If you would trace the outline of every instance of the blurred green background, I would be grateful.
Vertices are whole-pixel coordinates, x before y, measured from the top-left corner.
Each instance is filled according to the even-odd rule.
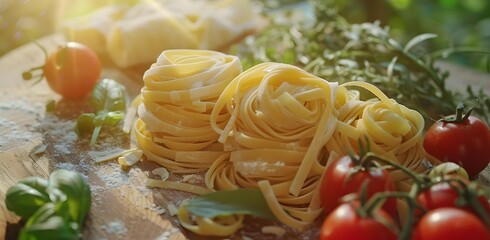
[[[471,47],[490,52],[490,0],[352,0],[331,0],[337,3],[342,10],[342,14],[348,19],[353,22],[373,21],[377,20],[381,21],[382,25],[386,25],[390,27],[392,36],[401,42],[406,42],[417,35],[424,33],[436,33],[439,37],[428,42],[433,44],[429,47],[436,49],[465,46]],[[484,71],[490,71],[489,66],[489,55],[475,54],[463,53],[465,54],[453,54],[448,60],[454,62]]]
[[[372,22],[378,20],[384,25],[389,26],[393,37],[401,42],[406,42],[413,37],[422,33],[436,33],[439,37],[431,42],[431,48],[436,49],[458,46],[466,46],[476,48],[490,52],[490,0],[326,0],[339,8],[343,16],[351,22]],[[0,56],[17,47],[37,38],[55,32],[62,20],[86,14],[104,5],[123,2],[131,4],[139,0],[0,0]],[[489,57],[481,54],[454,54],[449,60],[466,66],[488,72]],[[293,3],[302,2],[297,0],[259,0],[271,9]]]

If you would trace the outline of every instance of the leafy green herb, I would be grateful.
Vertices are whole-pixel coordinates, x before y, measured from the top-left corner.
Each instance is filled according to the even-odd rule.
[[[76,126],[76,131],[79,136],[85,133],[92,133],[90,144],[93,145],[96,141],[103,125],[116,125],[123,119],[125,114],[127,93],[125,87],[114,80],[110,79],[102,79],[94,88],[91,94],[90,101],[95,113],[86,113],[79,116]]]
[[[86,215],[89,211],[91,203],[91,198],[90,189],[84,177],[78,173],[66,170],[61,169],[52,173],[50,177],[49,182],[50,187],[61,190],[66,196],[66,200],[71,218],[71,220],[76,222],[81,226]]]
[[[46,203],[28,220],[26,224],[21,231],[19,237],[20,240],[50,239],[79,239],[80,234],[78,230],[78,225],[74,223],[70,224],[63,216],[59,214],[60,212],[56,204],[52,203]]]
[[[475,111],[489,123],[490,99],[483,91],[474,91],[470,88],[466,94],[451,91],[445,83],[449,73],[438,68],[435,62],[447,57],[451,54],[459,52],[483,54],[488,54],[488,52],[476,49],[458,47],[434,51],[427,50],[427,41],[437,36],[433,34],[423,34],[415,37],[404,46],[391,37],[389,29],[381,26],[378,22],[355,24],[347,22],[339,13],[340,7],[331,0],[317,0],[312,2],[314,13],[314,19],[305,21],[304,18],[285,22],[284,19],[295,19],[293,13],[286,13],[286,17],[278,18],[270,17],[271,24],[261,33],[238,46],[235,51],[247,68],[262,62],[281,62],[293,64],[303,68],[313,74],[333,82],[364,81],[372,83],[390,97],[405,105],[422,113],[426,120],[437,119],[441,115],[451,114],[460,101],[468,105],[474,102],[476,97],[480,98],[482,103]]]
[[[7,209],[14,212],[19,216],[24,218],[28,218],[34,214],[40,207],[50,201],[49,195],[46,190],[48,186],[48,181],[44,179],[36,177],[29,177],[19,181],[13,186],[8,189],[6,195],[5,201]]]
[[[8,209],[27,220],[26,224],[20,234],[19,239],[79,239],[80,235],[81,227],[85,218],[89,211],[91,203],[91,194],[89,185],[83,176],[78,173],[61,169],[51,173],[49,180],[38,177],[29,177],[19,181],[8,189],[5,202]]]
[[[269,208],[261,191],[257,189],[235,189],[237,190],[219,191],[199,196],[188,201],[184,206],[188,211],[197,216],[213,218],[220,216],[227,216],[237,214],[244,214],[257,216],[262,218],[274,220],[275,217]]]

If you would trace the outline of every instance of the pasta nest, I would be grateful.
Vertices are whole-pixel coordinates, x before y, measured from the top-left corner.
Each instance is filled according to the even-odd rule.
[[[336,129],[331,139],[326,143],[327,152],[335,152],[342,155],[353,153],[359,153],[359,139],[366,138],[369,142],[370,150],[383,158],[402,165],[416,172],[422,172],[427,169],[423,164],[425,153],[423,147],[423,138],[424,120],[421,114],[404,106],[389,98],[377,88],[370,84],[363,82],[350,82],[340,86],[337,95],[338,103],[337,108],[339,121],[337,123]],[[411,178],[400,170],[393,170],[391,173],[393,179],[401,190],[408,190],[409,184]],[[346,90],[353,87],[360,87],[372,93],[376,98],[370,99],[366,101],[359,100],[359,95],[357,90]]]
[[[147,157],[175,172],[194,172],[206,170],[223,152],[223,145],[216,142],[219,136],[212,128],[210,122],[211,112],[219,96],[228,83],[242,71],[240,62],[237,57],[213,51],[201,50],[167,50],[162,53],[154,64],[143,75],[144,85],[141,91],[142,103],[138,108],[139,119],[136,120],[136,136],[139,144]],[[215,124],[224,125],[229,118],[229,114],[224,111],[217,114]]]
[[[295,228],[304,228],[314,221],[322,212],[319,195],[320,180],[329,162],[340,155],[359,152],[358,139],[367,139],[373,152],[386,159],[397,162],[417,172],[425,171],[422,161],[424,157],[422,132],[424,127],[424,121],[421,115],[389,98],[375,86],[364,82],[351,82],[340,85],[329,82],[292,65],[268,62],[257,65],[243,72],[238,57],[212,51],[200,50],[165,50],[142,78],[145,84],[141,91],[142,102],[137,109],[139,117],[136,121],[136,136],[140,147],[148,158],[173,171],[182,173],[206,171],[204,182],[207,188],[213,190],[244,188],[259,188],[275,216],[283,223]],[[407,187],[407,176],[395,169],[392,173],[400,188]],[[362,88],[375,95],[373,99],[362,101],[357,88]]]
[[[323,161],[326,142],[334,132],[337,121],[334,111],[333,94],[337,85],[310,74],[294,66],[276,63],[264,63],[255,66],[241,74],[230,83],[218,99],[211,115],[211,124],[216,132],[220,134],[219,142],[225,143],[225,150],[230,151],[229,159],[223,159],[214,163],[206,174],[206,182],[209,188],[228,189],[240,187],[257,187],[261,189],[271,209],[280,220],[290,226],[301,228],[312,222],[322,212],[318,196],[319,179],[324,170]],[[217,125],[217,115],[225,109],[230,112],[230,119],[224,128]]]

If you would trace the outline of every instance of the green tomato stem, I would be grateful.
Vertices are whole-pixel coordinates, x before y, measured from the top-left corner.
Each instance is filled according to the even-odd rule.
[[[33,77],[33,72],[40,70],[42,71],[41,74],[37,75],[38,77],[38,78],[34,83],[32,86],[33,86],[40,82],[44,77],[45,76],[44,71],[44,65],[40,65],[42,66],[35,67],[23,72],[22,75],[23,80],[31,80]],[[33,41],[33,43],[37,45],[43,52],[45,61],[46,62],[48,58],[48,54],[46,49],[38,42],[37,41]]]
[[[361,218],[365,218],[371,215],[371,211],[370,213],[367,208],[363,207],[366,205],[367,199],[367,189],[368,183],[369,182],[365,181],[361,184],[360,190],[360,194],[359,198],[361,206],[361,207],[357,209],[357,213]]]
[[[43,52],[45,59],[46,61],[48,57],[48,54],[46,48],[39,43],[39,42],[34,40],[33,43],[37,45]]]
[[[478,98],[476,98],[477,103],[473,106],[465,113],[464,111],[465,111],[463,103],[458,103],[457,108],[456,106],[456,111],[455,115],[446,117],[444,117],[439,121],[442,121],[446,123],[462,123],[466,121],[469,117],[474,109],[479,105],[480,101],[480,99]]]
[[[43,66],[37,66],[39,67],[35,67],[23,72],[22,75],[23,80],[31,80],[33,77],[33,73],[38,70],[41,70],[45,67]],[[44,74],[41,74],[37,76],[43,75]]]
[[[377,193],[371,197],[368,201],[362,204],[358,211],[359,216],[364,217],[372,217],[377,219],[374,212],[387,198],[404,198],[408,202],[409,208],[409,214],[407,218],[407,221],[403,227],[402,232],[399,237],[400,240],[408,240],[410,237],[411,230],[413,223],[413,213],[416,206],[415,197],[418,192],[418,185],[415,184],[409,193],[403,192],[381,192]],[[397,229],[393,226],[387,226],[391,229]],[[383,221],[383,225],[389,223],[388,221]]]
[[[421,185],[415,184],[413,184],[407,196],[408,211],[408,215],[405,223],[402,229],[402,231],[398,239],[401,240],[408,240],[411,238],[411,234],[414,221],[414,213],[416,205],[416,198],[420,190]]]
[[[466,187],[467,199],[468,203],[472,206],[487,227],[490,228],[490,217],[478,199],[479,195],[478,196],[477,184],[476,182],[472,182],[469,186]]]
[[[402,165],[393,162],[385,159],[371,152],[370,152],[366,154],[364,160],[362,161],[366,163],[370,163],[373,161],[381,162],[383,164],[387,165],[392,166],[402,171],[408,175],[414,180],[416,184],[421,185],[425,184],[425,182],[426,182],[424,178],[416,174],[411,170]]]
[[[410,197],[409,193],[403,192],[379,192],[374,195],[364,204],[366,211],[366,212],[371,213],[379,206],[384,202],[386,198],[401,198],[410,199]]]

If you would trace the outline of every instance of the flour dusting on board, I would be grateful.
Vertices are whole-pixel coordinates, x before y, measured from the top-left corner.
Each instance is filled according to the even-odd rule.
[[[11,145],[18,145],[19,142],[26,142],[32,140],[34,136],[30,125],[24,124],[22,120],[31,119],[42,119],[44,115],[44,106],[39,103],[32,104],[22,98],[6,103],[0,103],[0,109],[5,117],[0,118],[0,150],[5,150]]]
[[[130,185],[130,179],[138,174],[142,174],[140,170],[132,169],[128,171],[123,171],[120,165],[114,161],[110,161],[105,163],[95,163],[94,158],[106,155],[123,150],[128,137],[119,130],[115,129],[101,133],[95,145],[90,145],[88,137],[81,137],[80,139],[75,131],[76,123],[76,117],[68,119],[63,119],[53,113],[46,113],[45,117],[35,128],[45,136],[45,144],[48,145],[43,153],[48,152],[52,154],[56,159],[52,167],[56,169],[64,169],[78,172],[82,174],[89,182],[92,194],[92,211],[102,211],[108,198],[107,191],[117,191],[122,197],[126,196],[118,188]],[[109,222],[99,227],[108,234],[107,239],[123,238],[128,232],[123,219],[113,219]],[[163,211],[156,207],[150,209],[158,214]]]
[[[119,164],[112,162],[97,164],[93,161],[96,157],[105,156],[125,149],[119,146],[124,146],[123,141],[125,135],[119,130],[110,129],[111,134],[104,132],[101,133],[96,144],[91,146],[88,137],[79,138],[75,131],[76,123],[76,119],[63,119],[52,113],[47,113],[43,120],[35,128],[44,135],[47,143],[49,143],[47,149],[50,149],[53,156],[62,161],[66,159],[66,162],[57,162],[52,166],[57,169],[64,169],[79,172],[89,179],[93,197],[93,204],[95,205],[102,200],[103,192],[130,184],[128,179],[136,174],[133,169],[127,172],[122,170]],[[95,174],[100,181],[90,180],[88,176]],[[81,149],[77,151],[74,150]]]
[[[172,230],[168,230],[164,232],[159,236],[154,240],[169,240],[172,235],[179,233],[179,229],[175,228],[170,229]]]
[[[109,163],[107,164],[101,165],[96,172],[97,176],[103,181],[105,185],[105,189],[113,189],[121,186],[126,185],[129,183],[129,175],[120,168],[119,164],[113,163]]]
[[[0,105],[0,111],[20,112],[29,117],[26,121],[32,125],[23,124],[7,117],[0,118],[0,149],[14,140],[19,141],[32,141],[33,136],[39,138],[39,144],[31,149],[32,159],[41,159],[48,164],[49,172],[58,169],[63,169],[78,172],[88,180],[92,195],[91,213],[96,212],[106,212],[113,198],[121,198],[129,204],[140,209],[141,213],[145,213],[142,219],[147,219],[147,215],[164,215],[173,216],[177,211],[177,206],[171,204],[169,210],[159,204],[153,200],[164,198],[160,192],[146,188],[140,177],[146,175],[143,169],[134,167],[127,169],[122,169],[116,159],[100,163],[94,162],[96,158],[105,157],[129,149],[129,137],[121,131],[120,126],[106,128],[100,134],[96,144],[90,145],[90,136],[83,136],[79,138],[75,130],[77,118],[80,114],[78,105],[59,107],[61,111],[47,112],[43,103],[33,104],[26,101],[20,100],[8,105]],[[97,226],[105,233],[101,238],[114,239],[125,239],[129,234],[130,229],[124,224],[129,224],[123,217],[109,216],[114,218],[106,219]],[[179,228],[171,228],[156,234],[155,239],[166,240],[174,237],[181,232]],[[181,181],[190,183],[203,181],[202,177],[190,174],[177,181]],[[128,190],[133,187],[137,194],[133,194]],[[165,197],[172,197],[173,193],[165,193]],[[180,224],[173,218],[175,225]],[[66,104],[76,104],[74,103],[62,103]]]
[[[45,106],[41,103],[32,103],[27,100],[23,97],[22,97],[17,100],[11,101],[7,103],[0,103],[0,110],[4,111],[5,110],[14,110],[23,112],[36,115],[41,118],[44,116],[45,108]]]
[[[110,234],[114,234],[119,236],[127,234],[127,230],[128,231],[124,223],[120,220],[114,220],[107,224],[101,226],[101,229],[105,230],[106,232]]]
[[[2,136],[0,139],[0,149],[2,149],[2,147],[6,147],[9,143],[23,141],[21,142],[25,142],[31,140],[33,136],[32,135],[29,131],[21,126],[20,127],[17,123],[4,118],[0,118],[0,135]]]

